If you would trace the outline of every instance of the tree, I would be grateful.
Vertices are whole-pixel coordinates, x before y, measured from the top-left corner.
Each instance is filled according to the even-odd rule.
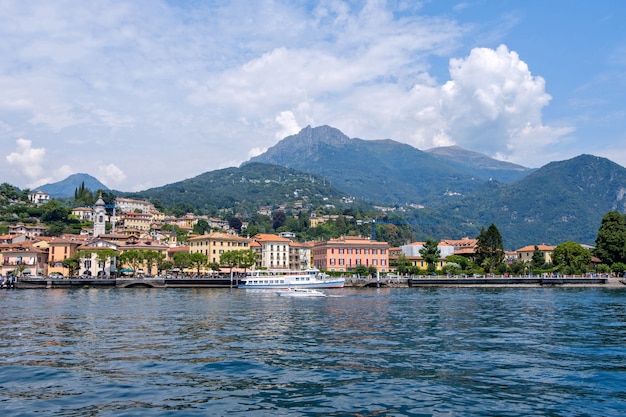
[[[486,231],[483,226],[477,239],[477,243],[475,257],[478,264],[483,267],[486,272],[490,273],[499,265],[503,263],[505,255],[502,237],[497,227],[492,223]]]
[[[540,251],[537,245],[535,245],[534,248],[533,254],[531,260],[531,267],[534,271],[536,269],[540,269],[544,266],[545,262],[545,257],[544,253]]]
[[[355,266],[354,271],[357,275],[359,277],[363,276],[367,276],[368,272],[368,270],[367,266],[360,264],[359,264]]]
[[[196,272],[199,276],[201,268],[207,264],[207,256],[199,252],[195,252],[191,254],[190,255],[190,266],[196,268]]]
[[[284,211],[282,210],[277,210],[273,212],[272,219],[272,228],[275,230],[282,226],[285,223],[286,219],[286,215]]]
[[[243,225],[242,220],[238,217],[234,216],[229,218],[228,223],[230,228],[234,230],[238,233],[241,233],[242,223]]]
[[[75,276],[78,271],[79,271],[80,267],[80,259],[78,255],[79,254],[75,254],[62,260],[62,262],[61,262],[64,267],[68,269],[69,277]]]
[[[51,200],[42,206],[43,212],[41,217],[41,221],[48,223],[59,221],[66,222],[71,211],[60,202],[56,200]]]
[[[437,241],[428,237],[424,245],[419,251],[420,254],[424,260],[427,264],[427,269],[430,274],[434,273],[436,270],[436,263],[440,260],[441,256]]]
[[[183,271],[191,265],[191,261],[190,254],[187,252],[178,252],[173,255],[173,259],[174,267],[180,269],[178,270]]]
[[[555,267],[558,271],[566,275],[575,274],[579,274],[587,272],[591,259],[591,252],[575,242],[570,241],[557,245],[554,250],[552,256],[552,260]]]
[[[596,239],[596,243],[594,253],[597,257],[601,259],[604,264],[611,265],[617,262],[626,262],[626,215],[622,215],[617,211],[611,211],[604,215]]]
[[[106,249],[101,249],[95,250],[96,258],[99,264],[102,268],[100,273],[97,274],[104,276],[107,274],[105,272],[106,262],[111,262],[112,259],[118,256],[119,252],[113,249],[109,248],[104,248]]]
[[[133,271],[133,276],[139,268],[143,265],[145,259],[143,251],[133,250],[129,250],[122,253],[119,257],[121,265],[126,265],[130,267]]]
[[[257,258],[258,258],[257,254],[254,250],[249,249],[245,250],[239,250],[238,265],[239,267],[244,269],[244,271],[249,268],[256,264]]]
[[[618,276],[623,277],[625,272],[626,272],[626,264],[621,262],[617,262],[613,264],[612,264],[610,268],[612,272],[613,272]]]
[[[163,253],[152,250],[143,251],[143,258],[146,266],[146,270],[148,275],[152,275],[152,270],[154,265],[157,264],[157,273],[159,273],[158,268],[159,263],[163,261],[167,256]]]
[[[396,262],[396,269],[399,274],[404,274],[408,273],[411,267],[411,260],[407,259],[404,253],[400,253]]]
[[[200,235],[206,234],[206,232],[210,231],[211,227],[207,221],[203,219],[199,219],[196,223],[193,228],[193,233]]]

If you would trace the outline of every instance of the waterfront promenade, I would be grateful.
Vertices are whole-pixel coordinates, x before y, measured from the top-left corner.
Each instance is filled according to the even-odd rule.
[[[524,286],[587,286],[610,287],[626,287],[622,282],[623,278],[604,276],[514,276],[465,277],[457,276],[394,276],[372,277],[346,277],[345,287],[437,287],[456,286],[460,287],[483,286],[511,286],[515,287]],[[207,276],[189,277],[157,276],[149,277],[100,278],[93,277],[71,278],[33,277],[20,278],[14,286],[19,289],[72,288],[86,287],[103,288],[130,288],[137,287],[160,288],[225,288],[236,287],[239,282],[236,276],[231,279],[229,276],[213,277]]]

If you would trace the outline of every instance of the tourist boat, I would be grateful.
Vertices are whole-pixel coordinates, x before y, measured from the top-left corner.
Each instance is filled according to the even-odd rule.
[[[306,269],[308,270],[288,271],[282,271],[260,270],[251,272],[241,279],[238,288],[259,289],[276,289],[299,288],[340,288],[344,287],[345,277],[330,277],[316,269]]]
[[[275,293],[279,296],[288,297],[326,297],[325,293],[319,290],[310,288],[287,288],[289,289],[280,290]]]

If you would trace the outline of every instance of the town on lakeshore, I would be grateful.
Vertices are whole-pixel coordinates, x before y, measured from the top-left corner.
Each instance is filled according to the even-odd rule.
[[[188,213],[182,216],[166,215],[148,201],[117,197],[113,204],[106,204],[100,194],[93,206],[71,208],[71,216],[86,225],[79,233],[50,236],[45,225],[17,222],[6,226],[6,234],[0,236],[0,251],[3,260],[0,272],[0,281],[4,287],[19,287],[20,282],[31,283],[38,280],[52,287],[51,278],[59,287],[67,279],[76,284],[117,281],[144,285],[152,279],[168,279],[158,286],[168,286],[185,278],[186,286],[193,286],[194,281],[200,286],[225,286],[253,271],[272,271],[277,272],[316,270],[332,275],[346,277],[345,285],[422,285],[499,283],[560,284],[621,284],[624,268],[623,259],[616,258],[608,265],[599,258],[594,248],[570,242],[555,246],[533,243],[513,251],[505,251],[497,227],[492,224],[478,236],[410,243],[393,247],[387,242],[375,240],[375,224],[371,236],[344,235],[333,238],[300,242],[292,232],[246,234],[246,222],[239,222],[237,231],[228,220]],[[51,201],[49,195],[39,190],[28,193],[30,204],[41,207]],[[624,216],[612,211],[604,217],[609,228],[615,222],[624,225]],[[333,221],[331,216],[318,216],[310,216],[311,227]],[[206,227],[201,233],[194,233],[200,223]]]

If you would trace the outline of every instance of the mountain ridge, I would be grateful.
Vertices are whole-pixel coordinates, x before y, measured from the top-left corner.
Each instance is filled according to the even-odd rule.
[[[568,160],[552,162],[538,169],[531,169],[500,161],[458,147],[425,152],[389,139],[366,141],[357,138],[351,139],[332,127],[303,128],[304,134],[287,137],[265,153],[278,163],[261,162],[259,157],[252,158],[239,167],[207,172],[193,178],[136,193],[120,193],[120,196],[150,199],[164,199],[163,203],[181,204],[184,209],[205,211],[218,206],[251,215],[262,205],[276,205],[299,199],[305,194],[313,196],[312,205],[326,206],[329,198],[338,204],[349,195],[373,206],[381,201],[381,206],[400,208],[408,224],[413,224],[417,240],[429,238],[458,238],[477,235],[482,227],[494,223],[501,230],[507,249],[535,243],[556,244],[569,240],[592,245],[603,215],[612,210],[626,211],[626,169],[608,159],[591,155],[582,155]],[[487,176],[501,168],[507,173],[516,173],[523,176],[506,183]],[[316,139],[316,133],[323,133],[322,137]],[[299,164],[304,170],[291,167]],[[471,171],[478,169],[481,177]],[[487,164],[492,170],[483,170]],[[397,176],[386,175],[393,171]],[[386,195],[394,198],[385,201]]]

